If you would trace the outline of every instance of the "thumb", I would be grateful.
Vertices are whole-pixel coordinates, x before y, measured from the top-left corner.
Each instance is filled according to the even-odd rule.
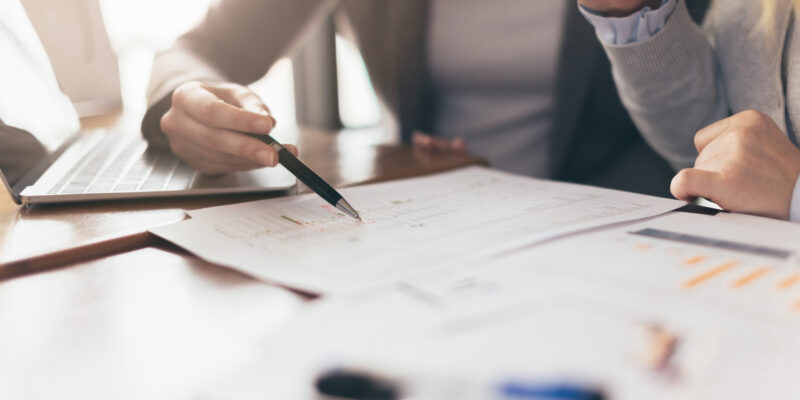
[[[713,201],[721,196],[723,191],[722,177],[720,173],[694,168],[688,168],[682,170],[672,179],[670,188],[671,192],[676,198],[686,201],[690,201],[698,197],[703,197]]]

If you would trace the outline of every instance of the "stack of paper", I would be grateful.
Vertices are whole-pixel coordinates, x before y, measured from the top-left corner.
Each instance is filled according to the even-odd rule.
[[[330,367],[354,367],[397,378],[416,376],[426,385],[430,376],[489,386],[510,379],[534,382],[579,382],[599,386],[613,399],[799,398],[800,382],[795,378],[800,362],[800,225],[748,216],[724,214],[713,216],[673,213],[651,218],[680,206],[681,202],[584,186],[530,179],[477,167],[433,176],[343,190],[344,195],[366,219],[361,223],[348,219],[313,194],[193,211],[191,220],[153,231],[209,260],[264,278],[319,293],[352,293],[324,298],[274,336],[264,339],[263,354],[255,354],[253,364],[216,383],[203,395],[242,398],[314,398],[313,380]],[[455,384],[451,395],[432,398],[462,398]]]

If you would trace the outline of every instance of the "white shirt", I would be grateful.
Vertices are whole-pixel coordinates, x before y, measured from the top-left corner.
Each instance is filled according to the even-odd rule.
[[[434,98],[432,134],[446,138],[463,137],[471,153],[486,158],[494,168],[538,177],[551,177],[555,172],[548,169],[552,141],[557,69],[562,32],[569,0],[541,1],[519,0],[432,0],[427,53],[428,71]]]

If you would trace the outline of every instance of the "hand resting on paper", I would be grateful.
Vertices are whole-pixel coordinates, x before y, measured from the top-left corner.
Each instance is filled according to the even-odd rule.
[[[794,187],[800,172],[800,151],[769,117],[757,111],[748,110],[719,121],[697,132],[694,142],[699,154],[694,167],[682,170],[674,178],[671,184],[671,191],[678,199],[687,200],[697,197],[704,197],[731,211],[754,214],[776,218],[785,219],[789,217]]]

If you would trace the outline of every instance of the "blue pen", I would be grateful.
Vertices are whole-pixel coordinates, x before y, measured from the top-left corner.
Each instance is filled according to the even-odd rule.
[[[531,384],[510,382],[500,385],[499,391],[504,399],[530,399],[553,400],[604,400],[606,397],[602,390],[591,386],[584,386],[568,382],[544,384]]]

